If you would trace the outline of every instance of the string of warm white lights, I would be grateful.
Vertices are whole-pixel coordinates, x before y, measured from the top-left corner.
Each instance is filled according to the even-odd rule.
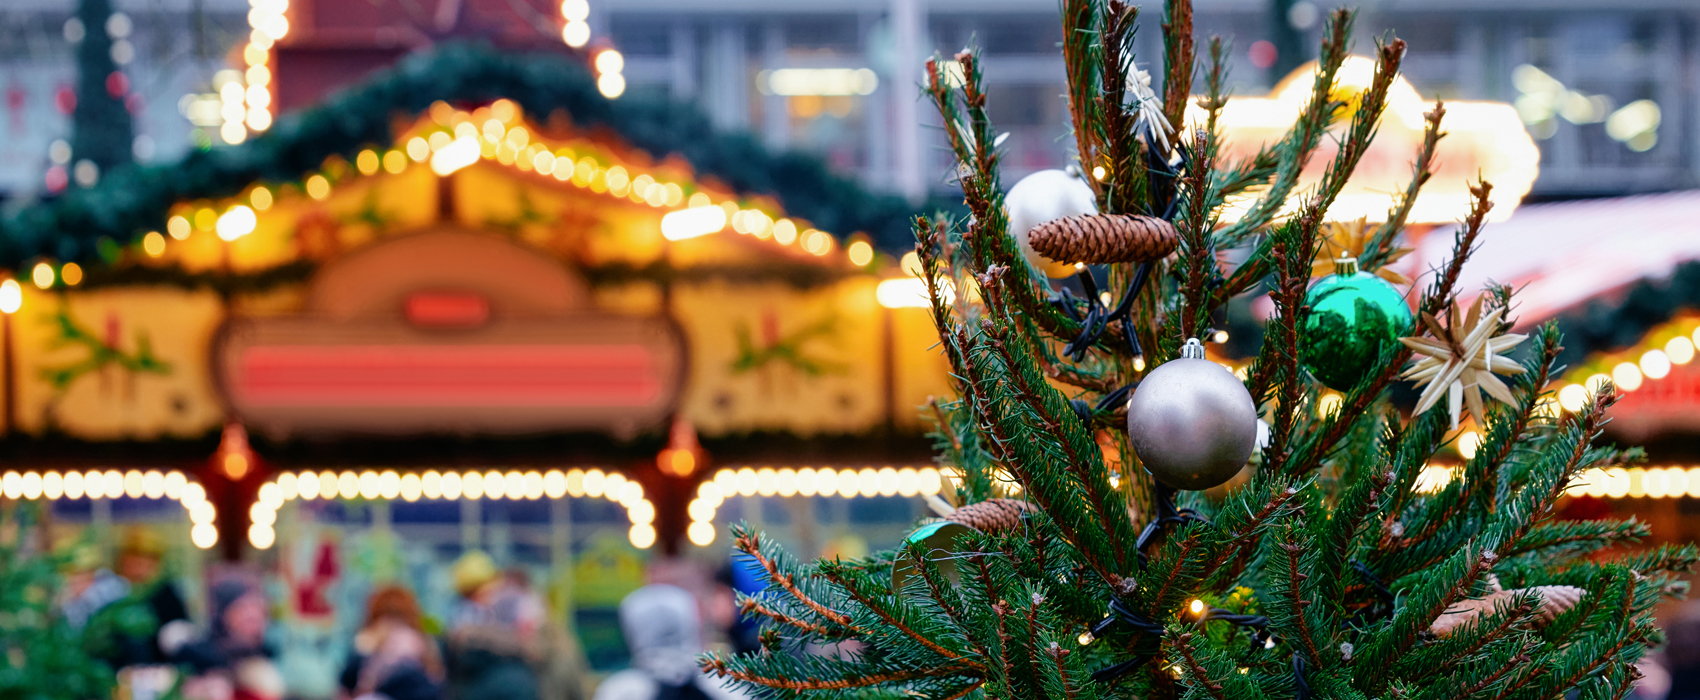
[[[1700,322],[1692,318],[1681,318],[1658,327],[1644,336],[1643,341],[1633,348],[1592,361],[1569,374],[1568,381],[1558,391],[1558,402],[1566,411],[1576,411],[1583,407],[1591,396],[1609,379],[1618,390],[1630,392],[1640,389],[1647,380],[1659,380],[1668,376],[1674,366],[1686,365],[1696,358],[1696,346],[1700,344]]]
[[[1565,491],[1567,495],[1576,496],[1583,495],[1605,498],[1700,498],[1700,467],[1669,466],[1665,467],[1635,467],[1589,468],[1575,475]],[[1431,465],[1425,467],[1418,478],[1416,490],[1423,493],[1439,492],[1455,480],[1461,478],[1462,467]]]
[[[562,39],[565,44],[574,48],[579,48],[585,46],[591,38],[591,28],[588,22],[590,7],[587,0],[563,0],[560,8],[561,14],[565,22],[562,29]]]
[[[536,471],[431,471],[404,474],[394,471],[308,471],[283,473],[262,486],[250,511],[249,542],[259,549],[269,548],[275,540],[276,511],[288,500],[338,499],[397,500],[403,501],[477,499],[535,500],[545,498],[604,498],[623,506],[631,525],[627,538],[637,548],[644,549],[653,545],[657,536],[654,529],[655,507],[645,497],[642,485],[618,473],[606,473],[598,469]]]
[[[270,89],[272,74],[269,63],[272,46],[287,35],[290,27],[285,14],[289,6],[289,0],[250,0],[251,9],[247,16],[251,32],[243,51],[243,59],[247,67],[241,82],[231,81],[221,88],[220,96],[223,107],[224,123],[220,130],[220,137],[227,143],[235,144],[244,141],[249,130],[257,132],[265,131],[272,123],[272,95]]]
[[[942,490],[941,472],[933,467],[912,468],[870,467],[836,469],[828,467],[799,469],[763,467],[726,468],[718,470],[712,479],[699,484],[696,497],[686,506],[691,522],[687,529],[687,538],[696,546],[707,546],[714,541],[717,530],[714,519],[719,507],[726,499],[737,496],[791,497],[796,496],[855,497],[935,495]]]
[[[618,163],[591,143],[547,143],[527,127],[519,106],[505,98],[468,112],[437,101],[428,110],[431,122],[408,134],[392,149],[365,149],[354,156],[354,168],[361,176],[398,175],[419,164],[428,163],[435,173],[444,176],[484,159],[607,195],[658,208],[682,207],[662,217],[661,230],[665,239],[678,241],[717,233],[727,229],[784,246],[795,245],[814,256],[825,257],[838,247],[837,237],[799,222],[729,198],[718,200],[704,191],[687,194],[689,183],[669,182],[665,176],[642,172],[630,163]],[[170,240],[184,241],[197,231],[214,233],[229,242],[251,233],[257,224],[257,213],[270,209],[279,195],[272,187],[259,183],[234,200],[219,206],[206,202],[180,204],[168,219],[165,233],[150,231],[141,238],[142,251],[152,258],[165,255]],[[306,176],[300,190],[314,200],[326,200],[333,190],[330,163],[324,171]],[[874,247],[859,235],[844,248],[849,263],[862,268],[875,261]],[[60,281],[71,287],[69,273],[42,261],[35,269],[36,284],[45,289]]]
[[[190,532],[191,540],[197,547],[205,549],[217,544],[216,509],[207,501],[204,486],[189,480],[183,472],[152,470],[145,471],[92,470],[84,472],[73,471],[59,472],[10,471],[0,474],[0,495],[12,500],[100,499],[127,497],[133,499],[170,499],[178,502],[185,508],[193,525]]]

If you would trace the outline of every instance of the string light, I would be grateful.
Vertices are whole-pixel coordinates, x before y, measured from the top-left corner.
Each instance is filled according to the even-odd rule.
[[[112,499],[121,497],[155,500],[167,499],[177,501],[184,509],[194,527],[191,531],[191,540],[198,548],[206,549],[217,543],[216,510],[206,499],[205,489],[199,484],[191,481],[180,471],[140,470],[65,472],[6,471],[0,474],[0,494],[10,499],[45,500]]]
[[[604,498],[624,507],[632,527],[629,534],[634,545],[644,549],[654,544],[656,508],[645,496],[642,485],[618,473],[608,474],[596,469],[583,469],[522,472],[470,471],[465,473],[428,471],[423,474],[365,471],[283,473],[261,486],[258,498],[250,512],[250,543],[261,550],[272,545],[262,528],[270,529],[275,523],[275,511],[288,501],[322,498],[404,500],[411,503],[422,498],[434,500],[481,499],[532,500],[567,496]]]
[[[48,289],[54,284],[57,274],[51,265],[43,262],[33,266],[31,275],[32,281],[39,289]]]
[[[248,67],[245,73],[248,85],[245,95],[247,107],[243,116],[247,129],[262,133],[271,126],[272,120],[270,87],[272,72],[269,66],[270,51],[274,44],[288,34],[289,24],[284,14],[288,7],[288,0],[251,0],[252,8],[249,13],[250,40],[243,50],[243,58]]]
[[[741,209],[731,201],[716,202],[704,191],[690,194],[679,183],[658,181],[652,174],[631,172],[618,164],[605,169],[588,155],[577,160],[571,148],[553,149],[535,140],[525,126],[507,124],[520,119],[518,106],[505,98],[467,114],[439,102],[430,107],[430,117],[440,130],[408,137],[391,150],[364,149],[355,156],[354,169],[365,175],[404,172],[409,162],[429,162],[434,172],[444,177],[485,157],[587,188],[656,207],[688,206],[663,216],[663,235],[673,241],[715,233],[731,223],[736,230],[786,245],[798,243],[803,250],[815,256],[829,256],[838,246],[833,235],[784,218],[776,219],[757,209]],[[248,193],[248,204],[228,222],[208,206],[199,208],[192,217],[180,213],[169,218],[165,232],[176,240],[186,240],[194,229],[217,230],[225,240],[233,240],[253,230],[244,224],[254,211],[267,211],[275,202],[273,191],[261,185]],[[623,55],[611,48],[597,52],[593,65],[605,76],[618,76],[625,63]],[[324,173],[310,174],[302,184],[306,194],[317,201],[329,198],[332,182]],[[865,240],[853,241],[843,252],[854,266],[866,266],[874,260],[874,247]],[[38,286],[49,287],[63,275],[44,263],[35,269]],[[143,252],[156,257],[164,254],[164,236],[143,236]],[[271,45],[255,41],[244,52],[245,59],[264,58]],[[269,81],[269,67],[251,63],[249,75]],[[239,87],[239,74],[229,71],[222,78]],[[233,100],[238,96],[234,89],[227,91]],[[257,0],[263,4],[287,0]]]

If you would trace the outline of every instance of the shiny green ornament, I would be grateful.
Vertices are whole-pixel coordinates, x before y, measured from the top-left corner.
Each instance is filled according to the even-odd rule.
[[[1342,392],[1350,390],[1372,372],[1383,352],[1400,346],[1398,338],[1409,334],[1413,324],[1413,317],[1400,292],[1378,276],[1360,271],[1354,258],[1336,260],[1336,273],[1316,282],[1305,298],[1312,312],[1299,328],[1301,360],[1307,370],[1326,387]]]

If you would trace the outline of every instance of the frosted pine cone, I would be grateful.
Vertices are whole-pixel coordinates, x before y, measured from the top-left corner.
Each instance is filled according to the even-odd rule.
[[[1034,227],[1028,235],[1028,242],[1035,251],[1052,260],[1096,264],[1152,261],[1166,256],[1178,246],[1178,234],[1172,224],[1160,218],[1140,215],[1114,214],[1087,214],[1056,219]]]
[[[1538,594],[1539,601],[1535,610],[1535,624],[1540,627],[1551,623],[1560,615],[1574,607],[1587,592],[1583,589],[1571,586],[1555,585],[1538,586],[1527,589],[1501,590],[1496,579],[1490,579],[1490,593],[1482,598],[1459,601],[1438,617],[1431,625],[1430,631],[1439,637],[1449,637],[1458,628],[1471,621],[1494,612],[1496,605],[1531,590]]]
[[[1001,532],[1016,527],[1025,513],[1037,509],[1027,501],[1015,499],[995,498],[958,508],[949,515],[947,519],[983,532],[994,533]]]
[[[1583,588],[1561,585],[1548,585],[1534,587],[1543,600],[1538,612],[1538,617],[1543,624],[1549,624],[1560,615],[1568,611],[1578,604],[1586,592]]]

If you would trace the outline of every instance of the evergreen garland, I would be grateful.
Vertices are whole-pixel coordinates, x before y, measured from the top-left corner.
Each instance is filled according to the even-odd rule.
[[[581,128],[605,128],[658,158],[675,153],[690,162],[699,178],[716,178],[739,193],[775,195],[787,213],[840,236],[865,231],[882,249],[901,250],[911,239],[907,221],[917,210],[900,197],[871,193],[846,177],[835,175],[815,156],[795,152],[771,153],[748,133],[719,133],[696,106],[633,94],[613,101],[598,93],[594,76],[577,60],[555,53],[511,54],[477,43],[451,43],[408,58],[363,83],[334,94],[320,105],[280,117],[271,130],[238,146],[194,151],[175,164],[117,167],[92,188],[71,188],[55,199],[26,208],[0,222],[0,266],[17,270],[39,256],[87,264],[101,259],[101,250],[133,243],[150,230],[163,230],[170,206],[182,200],[230,198],[255,181],[291,182],[319,169],[332,154],[351,159],[361,148],[394,143],[393,116],[422,114],[434,100],[473,106],[506,97],[540,120],[560,110]],[[90,36],[104,27],[89,27]]]
[[[1700,309],[1700,261],[1689,261],[1679,265],[1667,279],[1641,279],[1619,295],[1591,300],[1581,307],[1560,315],[1557,322],[1565,337],[1565,348],[1559,359],[1573,368],[1594,353],[1611,351],[1634,345],[1651,329],[1673,318],[1683,310]]]

